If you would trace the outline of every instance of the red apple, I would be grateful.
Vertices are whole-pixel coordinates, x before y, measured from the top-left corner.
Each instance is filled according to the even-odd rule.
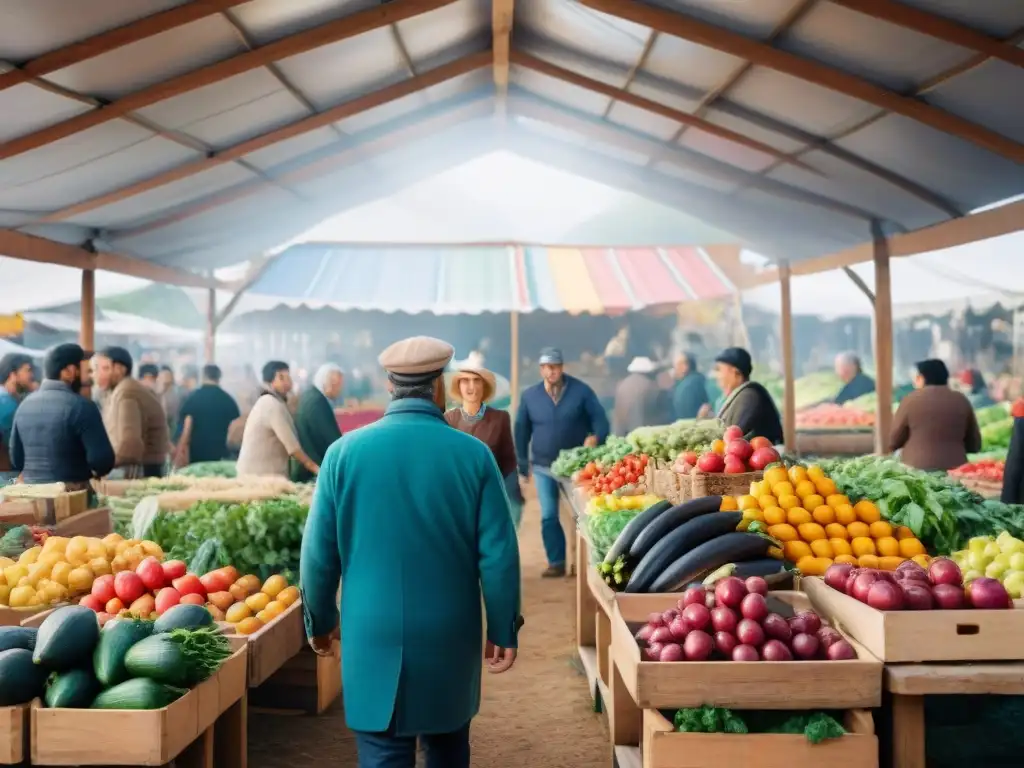
[[[129,605],[140,597],[146,590],[145,585],[140,577],[135,573],[131,571],[121,571],[114,577],[114,589],[117,596],[123,604]],[[113,614],[114,611],[107,611]]]
[[[721,455],[711,452],[702,455],[698,460],[696,466],[698,470],[707,473],[722,473],[725,469],[725,460]]]
[[[741,461],[745,462],[751,457],[753,450],[750,444],[746,440],[739,438],[728,442],[725,449],[726,455],[733,455],[738,457]]]
[[[727,455],[724,460],[724,472],[727,474],[740,474],[749,471],[744,461],[735,455]]]
[[[733,425],[726,428],[722,438],[724,442],[728,443],[734,440],[743,438],[744,434],[741,428],[735,425]]]

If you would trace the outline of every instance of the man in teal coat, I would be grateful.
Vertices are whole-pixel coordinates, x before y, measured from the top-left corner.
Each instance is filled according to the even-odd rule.
[[[303,538],[301,576],[307,635],[317,653],[329,653],[332,634],[339,625],[338,588],[342,582],[340,610],[344,704],[348,726],[356,733],[360,768],[414,768],[418,737],[426,750],[428,768],[469,768],[469,723],[479,710],[483,644],[481,594],[486,612],[487,645],[484,656],[490,672],[505,672],[515,663],[520,614],[520,573],[518,543],[503,480],[489,448],[478,439],[450,427],[444,419],[445,392],[442,373],[454,354],[451,345],[429,337],[413,337],[393,344],[378,359],[387,372],[393,400],[382,420],[344,436],[326,451]]]

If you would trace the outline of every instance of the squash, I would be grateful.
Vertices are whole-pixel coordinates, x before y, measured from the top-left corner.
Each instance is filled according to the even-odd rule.
[[[0,652],[0,706],[14,706],[28,703],[42,694],[47,678],[47,671],[33,663],[32,652],[26,649],[16,648]]]
[[[44,620],[38,629],[33,658],[35,663],[54,671],[61,671],[82,666],[91,659],[99,638],[99,627],[97,615],[92,609],[82,606],[66,606],[55,610]]]

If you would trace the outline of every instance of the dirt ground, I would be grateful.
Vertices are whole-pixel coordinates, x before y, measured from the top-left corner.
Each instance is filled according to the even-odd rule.
[[[607,728],[599,715],[594,714],[584,678],[574,663],[575,649],[574,621],[575,595],[573,579],[541,580],[538,576],[546,565],[539,532],[539,512],[535,501],[530,501],[524,510],[520,533],[523,574],[523,613],[527,622],[521,635],[520,657],[513,671],[501,676],[484,676],[483,707],[472,727],[473,765],[489,768],[606,768],[610,763]],[[298,717],[251,714],[249,721],[249,765],[253,768],[295,768],[302,765],[356,766],[356,754],[352,734],[346,729],[340,702],[321,717]]]

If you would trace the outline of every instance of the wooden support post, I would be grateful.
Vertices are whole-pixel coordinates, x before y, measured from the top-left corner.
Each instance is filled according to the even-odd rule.
[[[796,449],[796,417],[793,332],[792,323],[791,278],[791,269],[788,263],[782,263],[779,268],[781,296],[781,338],[784,375],[784,398],[783,421],[784,445],[786,452],[793,453]]]
[[[216,299],[216,292],[212,287],[208,291],[208,299],[206,319],[205,341],[204,354],[205,363],[210,364],[214,363],[215,357],[215,339],[217,328]]]
[[[871,228],[873,240],[873,258],[875,275],[874,312],[875,358],[877,404],[875,438],[875,450],[879,455],[888,453],[892,422],[893,376],[893,337],[891,283],[889,243],[878,221],[873,221]]]
[[[510,355],[511,359],[510,378],[511,399],[510,408],[512,414],[515,415],[519,400],[520,364],[519,341],[519,313],[513,310],[510,314]]]
[[[79,344],[85,351],[95,351],[95,298],[95,270],[85,268],[82,272],[81,285],[81,295],[80,308],[81,306]]]

